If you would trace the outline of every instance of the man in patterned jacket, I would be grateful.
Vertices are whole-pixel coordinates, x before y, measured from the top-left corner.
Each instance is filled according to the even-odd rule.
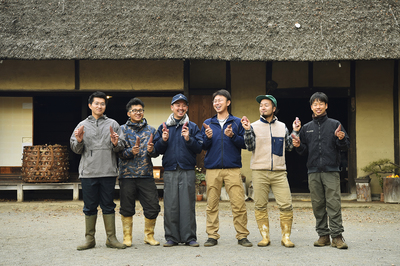
[[[142,205],[145,218],[144,242],[151,245],[159,245],[160,243],[154,239],[154,230],[157,216],[160,211],[157,189],[153,177],[153,167],[151,157],[156,157],[157,155],[154,151],[154,145],[152,140],[156,131],[154,128],[147,124],[147,120],[144,117],[144,104],[139,98],[132,98],[126,106],[128,118],[128,122],[120,127],[124,135],[124,139],[126,143],[125,149],[119,153],[119,173],[120,195],[120,202],[121,206],[120,211],[123,228],[123,243],[129,247],[132,245],[132,225],[133,227],[132,217],[135,213],[135,200],[138,199]]]

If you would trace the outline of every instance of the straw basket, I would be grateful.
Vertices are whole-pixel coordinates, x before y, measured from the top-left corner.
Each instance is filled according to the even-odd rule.
[[[63,182],[68,180],[69,175],[69,171],[68,152],[67,147],[56,144],[57,145],[42,145],[26,146],[24,147],[23,156],[22,171],[21,175],[24,182],[46,182],[50,183],[57,182]]]

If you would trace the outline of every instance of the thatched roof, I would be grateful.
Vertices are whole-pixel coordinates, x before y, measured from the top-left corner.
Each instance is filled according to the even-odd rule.
[[[86,0],[0,0],[0,59],[174,59],[282,61],[364,60],[381,59],[400,59],[400,1],[344,0],[340,1],[314,0],[213,0],[116,0],[110,1]]]

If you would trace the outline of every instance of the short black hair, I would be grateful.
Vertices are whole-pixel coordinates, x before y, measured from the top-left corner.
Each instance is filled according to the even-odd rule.
[[[106,106],[108,102],[107,97],[108,96],[104,93],[100,91],[97,91],[93,93],[89,96],[88,103],[91,104],[93,103],[95,97],[99,98],[103,98],[105,101]]]
[[[310,98],[310,105],[311,105],[317,100],[321,102],[323,102],[327,104],[328,102],[328,97],[325,93],[321,92],[317,92],[313,94]]]
[[[223,96],[228,100],[226,101],[231,101],[232,103],[231,96],[230,92],[224,89],[221,89],[217,91],[212,95],[212,99],[214,102],[214,98],[219,95]],[[231,114],[231,106],[230,104],[227,108],[228,113]]]
[[[218,95],[225,96],[223,97],[227,98],[227,100],[231,101],[231,94],[229,93],[230,92],[224,89],[222,89],[217,91],[212,95],[212,100],[214,100],[214,98]]]
[[[126,108],[126,110],[129,111],[131,106],[134,105],[141,105],[143,109],[145,107],[144,103],[138,98],[133,98],[127,103]]]

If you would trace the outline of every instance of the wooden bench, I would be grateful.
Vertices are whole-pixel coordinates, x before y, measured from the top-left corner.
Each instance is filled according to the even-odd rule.
[[[82,188],[80,182],[58,183],[32,183],[10,182],[8,183],[6,182],[0,184],[0,190],[9,190],[17,192],[17,201],[21,203],[24,199],[24,191],[31,190],[73,190],[73,200],[79,200],[79,192]],[[164,187],[164,183],[156,183],[157,189],[162,190]],[[120,188],[118,184],[116,184],[115,187],[116,190],[119,190]]]

